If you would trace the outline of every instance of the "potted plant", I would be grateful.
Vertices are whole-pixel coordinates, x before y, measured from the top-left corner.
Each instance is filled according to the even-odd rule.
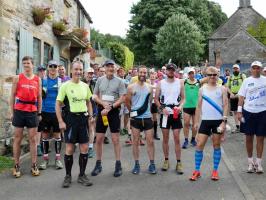
[[[57,35],[62,35],[63,32],[67,30],[67,26],[64,21],[60,20],[62,21],[54,21],[52,25],[52,27],[54,35],[59,36]]]
[[[35,6],[34,8],[33,6],[32,13],[34,22],[37,26],[43,24],[46,18],[49,19],[53,18],[52,17],[52,14],[53,12],[50,7],[43,7]]]
[[[72,32],[72,34],[79,38],[81,40],[85,42],[88,42],[88,37],[89,31],[87,29],[81,28],[74,28]]]

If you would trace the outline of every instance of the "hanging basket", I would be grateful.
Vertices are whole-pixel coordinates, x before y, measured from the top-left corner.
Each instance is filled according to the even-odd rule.
[[[36,16],[33,16],[34,23],[38,26],[39,25],[43,24],[45,20],[45,16],[39,15],[40,16],[34,15]]]
[[[53,32],[55,36],[59,36],[62,35],[63,31],[61,30],[60,30],[53,28]]]

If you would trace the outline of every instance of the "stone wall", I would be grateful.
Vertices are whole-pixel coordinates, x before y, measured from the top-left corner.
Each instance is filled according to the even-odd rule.
[[[54,10],[53,19],[57,21],[65,17],[70,21],[70,28],[77,27],[78,17],[78,13],[77,2],[74,0],[66,0],[73,6],[67,8],[63,0],[41,0],[43,1],[33,0],[30,1],[26,0],[0,0],[0,75],[0,156],[4,151],[3,145],[6,141],[6,138],[10,138],[12,135],[12,127],[8,116],[9,110],[8,102],[10,97],[12,78],[16,74],[19,63],[18,56],[19,48],[18,35],[20,27],[24,28],[28,31],[32,33],[32,35],[42,41],[42,46],[45,42],[53,46],[59,46],[59,42],[52,32],[52,21],[46,21],[37,27],[34,23],[32,15],[32,10],[33,6],[49,6]],[[60,51],[60,55],[69,61],[70,64],[68,49],[63,51]],[[79,55],[80,59],[89,61],[89,56],[86,54]],[[89,30],[90,28],[90,22],[85,18],[85,28]]]

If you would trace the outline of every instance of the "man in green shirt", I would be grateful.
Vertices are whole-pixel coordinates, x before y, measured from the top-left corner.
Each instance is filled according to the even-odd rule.
[[[240,73],[240,66],[236,64],[234,65],[233,66],[233,75],[229,77],[227,84],[228,88],[228,91],[230,95],[230,106],[234,116],[236,127],[235,133],[240,131],[240,122],[238,119],[237,115],[238,99],[238,91],[239,91],[244,79],[246,78],[245,74]]]
[[[184,124],[184,134],[185,140],[182,146],[183,150],[184,149],[188,148],[188,144],[189,144],[188,140],[189,134],[190,122],[192,119],[192,135],[191,142],[190,142],[192,146],[196,146],[197,144],[195,139],[197,132],[198,131],[194,128],[195,116],[195,112],[198,102],[198,97],[200,85],[200,81],[196,79],[195,78],[195,69],[193,68],[189,68],[188,73],[188,77],[184,82],[185,98],[185,102],[183,110]]]
[[[59,124],[60,129],[64,131],[64,135],[66,146],[65,156],[64,159],[65,163],[66,175],[62,186],[65,188],[69,187],[71,183],[71,171],[73,163],[73,159],[74,145],[79,142],[80,151],[79,162],[80,169],[80,173],[77,181],[85,186],[91,186],[92,184],[88,178],[85,174],[87,164],[88,154],[88,117],[92,118],[92,108],[91,104],[90,99],[92,95],[89,86],[85,83],[79,80],[83,74],[83,64],[79,61],[75,61],[72,65],[71,71],[72,75],[72,79],[70,81],[63,83],[60,89],[57,97],[56,106],[56,113]],[[65,116],[63,121],[61,107],[65,104],[66,108],[67,107]]]

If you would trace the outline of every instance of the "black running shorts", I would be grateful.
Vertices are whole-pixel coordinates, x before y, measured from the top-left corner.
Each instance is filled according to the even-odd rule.
[[[34,128],[38,127],[38,119],[37,112],[29,112],[17,110],[14,110],[14,113],[12,123],[13,126],[19,128],[23,128],[25,127],[30,128]]]
[[[177,119],[173,119],[173,115],[172,114],[168,116],[167,123],[166,127],[162,127],[163,116],[161,113],[160,118],[160,128],[167,129],[182,129],[183,127],[181,119],[181,115],[180,113]]]
[[[111,133],[119,133],[120,129],[120,118],[119,114],[120,112],[119,108],[115,108],[110,111],[109,112],[107,116],[108,120],[108,122],[110,129]],[[109,126],[104,126],[101,114],[102,108],[98,108],[98,113],[96,121],[96,133],[103,133],[105,134],[108,127]]]
[[[218,133],[217,129],[220,125],[222,122],[222,120],[202,120],[198,133],[203,134],[210,136],[212,134],[220,134],[222,133]]]
[[[55,133],[59,133],[60,132],[59,125],[56,115],[56,113],[52,113],[42,112],[42,119],[39,124],[38,128],[38,132],[43,132],[48,133],[52,131]]]
[[[130,125],[134,128],[139,129],[141,132],[144,131],[148,130],[153,129],[153,122],[151,118],[145,118],[141,119],[137,118],[131,118],[130,123]]]

